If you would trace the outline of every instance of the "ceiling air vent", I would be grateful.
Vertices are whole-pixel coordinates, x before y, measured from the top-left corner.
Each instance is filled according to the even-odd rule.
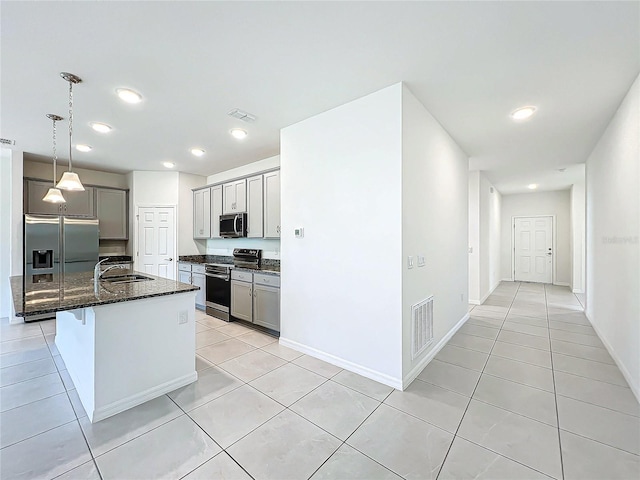
[[[227,113],[229,114],[227,115],[237,118],[246,122],[253,122],[256,120],[256,116],[240,110],[236,108]]]
[[[4,138],[0,138],[0,144],[5,145],[15,145],[15,140],[6,139]]]

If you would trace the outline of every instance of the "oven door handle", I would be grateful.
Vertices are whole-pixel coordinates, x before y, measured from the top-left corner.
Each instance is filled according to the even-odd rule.
[[[229,280],[229,276],[227,275],[220,275],[209,273],[205,273],[205,276],[209,277],[216,278],[228,281]]]
[[[239,216],[237,214],[234,218],[234,231],[236,236],[239,236],[239,233],[237,227],[237,221],[239,218]]]

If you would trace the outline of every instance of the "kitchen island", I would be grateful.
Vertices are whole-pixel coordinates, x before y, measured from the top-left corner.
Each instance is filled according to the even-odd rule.
[[[56,313],[56,332],[55,343],[73,381],[80,399],[91,422],[98,421],[198,380],[195,365],[195,293],[198,287],[142,273],[127,271],[150,279],[145,281],[115,282],[108,274],[94,289],[93,272],[83,272],[61,275],[14,277],[10,278],[16,316],[27,318],[45,313]]]

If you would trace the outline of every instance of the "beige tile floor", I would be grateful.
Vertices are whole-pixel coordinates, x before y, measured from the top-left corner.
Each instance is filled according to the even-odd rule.
[[[437,479],[640,479],[640,408],[628,385],[585,317],[579,299],[566,288],[534,284],[502,283],[483,305],[471,309],[470,319],[403,393],[279,345],[274,338],[238,324],[228,324],[197,312],[197,382],[93,425],[88,421],[54,343],[55,321],[0,326],[0,479],[125,479],[183,478],[188,479]]]

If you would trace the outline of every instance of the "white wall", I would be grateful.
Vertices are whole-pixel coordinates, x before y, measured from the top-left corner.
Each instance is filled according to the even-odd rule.
[[[468,157],[407,87],[403,85],[402,94],[402,257],[400,261],[402,267],[403,387],[407,386],[420,372],[441,346],[440,342],[466,317],[468,309],[468,256],[467,252],[468,232]],[[412,333],[411,306],[430,296],[434,297],[433,318],[434,336],[433,343],[423,353],[413,360],[411,351]],[[425,256],[425,266],[421,267],[417,265],[417,256]],[[411,255],[414,259],[414,268],[407,268],[407,259]],[[379,191],[374,191],[373,195],[379,195]]]
[[[620,368],[636,395],[640,400],[640,172],[640,135],[640,76],[635,81],[586,163],[586,219],[587,271],[586,284],[587,316]]]
[[[556,239],[555,246],[555,269],[554,284],[569,286],[571,281],[571,255],[570,251],[571,231],[570,206],[570,190],[506,195],[502,195],[501,246],[501,278],[511,280],[513,276],[512,255],[513,250],[512,235],[513,223],[512,216],[530,216],[555,215],[556,219],[554,235]]]
[[[585,225],[586,206],[585,189],[584,183],[573,184],[570,191],[571,213],[571,257],[572,261],[571,276],[571,287],[574,293],[584,293],[585,289],[586,275],[585,265],[586,259],[585,238],[586,234]]]
[[[280,155],[275,156],[264,159],[229,170],[212,175],[207,176],[206,184],[211,184],[224,182],[231,179],[246,176],[252,175],[257,172],[263,171],[280,167]]]
[[[2,148],[0,152],[0,273],[0,318],[8,317],[11,323],[23,322],[21,318],[15,317],[9,281],[9,276],[23,275],[23,152]]]
[[[206,178],[202,176],[179,172],[179,180],[178,191],[178,255],[193,255],[204,254],[206,251],[206,240],[193,240],[194,221],[193,204],[193,194],[192,189],[203,186],[206,182]]]
[[[83,184],[105,186],[117,188],[127,188],[127,180],[125,174],[120,174],[80,168],[74,168],[74,172],[78,174]],[[52,180],[53,168],[52,163],[44,163],[30,160],[27,153],[25,154],[24,165],[24,177],[34,178],[46,180]],[[62,165],[58,164],[57,171],[58,180],[67,169],[67,165]]]
[[[489,296],[501,280],[501,254],[500,250],[501,242],[501,208],[502,196],[481,171],[469,172],[469,238],[468,245],[472,248],[472,252],[468,254],[469,260],[469,303],[480,304]]]
[[[281,197],[282,219],[281,342],[384,383],[400,387],[402,382],[402,186],[402,85],[397,84],[283,129],[281,133]],[[304,239],[295,238],[293,229],[304,226]]]
[[[469,276],[468,280],[469,284],[469,291],[468,295],[469,303],[479,304],[482,296],[480,293],[480,200],[479,196],[480,180],[480,171],[471,171],[468,175],[468,214],[469,218],[468,233],[468,242]]]
[[[206,240],[206,253],[216,255],[224,255],[231,256],[234,248],[252,248],[261,249],[263,258],[274,259],[280,259],[280,240],[276,239],[242,238],[240,239],[212,239]],[[271,169],[280,167],[280,156],[277,155],[220,173],[208,176],[206,180],[206,184],[211,184],[224,182],[235,178],[252,175],[256,173]]]
[[[175,206],[176,246],[176,254],[179,254],[179,246],[177,243],[177,230],[180,223],[180,211],[178,207],[180,198],[179,185],[179,172],[143,171],[133,171],[127,177],[128,188],[130,188],[130,235],[129,248],[135,264],[138,261],[135,255],[138,238],[136,215],[138,207],[147,206]],[[192,224],[188,230],[193,231]],[[177,260],[175,266],[177,273]]]

